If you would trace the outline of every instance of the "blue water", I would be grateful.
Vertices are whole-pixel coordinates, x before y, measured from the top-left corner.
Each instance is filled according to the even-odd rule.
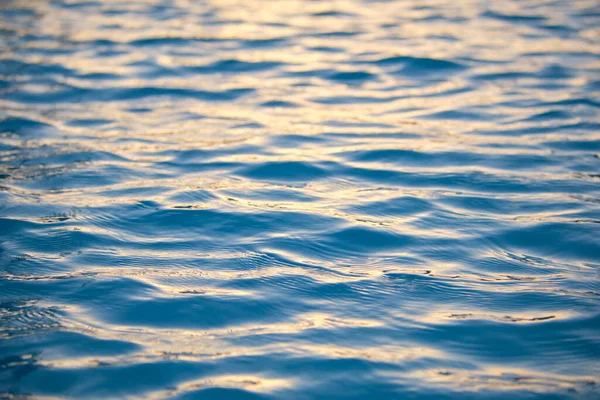
[[[459,1],[143,0],[3,0],[0,11],[0,398],[156,399],[600,399],[600,2],[596,0]]]

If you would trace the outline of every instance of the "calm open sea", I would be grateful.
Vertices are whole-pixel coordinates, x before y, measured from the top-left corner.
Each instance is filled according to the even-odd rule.
[[[0,398],[141,399],[600,399],[600,0],[445,0],[401,1],[339,0],[2,0],[0,8]]]

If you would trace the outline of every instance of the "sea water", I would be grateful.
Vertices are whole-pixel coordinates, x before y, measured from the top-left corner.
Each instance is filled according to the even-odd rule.
[[[94,399],[598,399],[600,392],[600,5],[597,0],[549,1],[429,0],[425,1],[173,0],[4,0],[0,6],[0,397]]]

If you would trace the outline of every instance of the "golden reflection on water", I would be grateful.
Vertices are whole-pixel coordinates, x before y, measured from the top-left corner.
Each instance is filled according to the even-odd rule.
[[[555,91],[540,83],[540,71],[556,64],[562,53],[598,53],[598,28],[585,27],[577,35],[545,36],[526,23],[507,25],[506,19],[479,18],[490,7],[504,14],[524,12],[521,3],[468,1],[327,2],[213,0],[205,2],[177,0],[173,4],[189,12],[160,20],[142,12],[160,0],[134,3],[103,1],[99,13],[35,2],[36,22],[25,28],[6,18],[0,26],[41,37],[16,50],[3,45],[3,59],[17,58],[31,64],[62,66],[72,72],[53,72],[37,80],[20,71],[13,78],[27,98],[1,97],[6,114],[46,123],[54,128],[38,138],[5,132],[2,141],[23,151],[3,150],[4,162],[26,159],[16,168],[1,167],[11,177],[6,186],[27,205],[53,205],[69,211],[66,225],[37,234],[60,247],[66,231],[114,239],[114,245],[84,250],[81,261],[75,253],[27,249],[28,258],[60,262],[65,271],[27,272],[30,281],[73,280],[132,280],[146,288],[128,301],[206,297],[239,301],[269,299],[269,291],[218,286],[222,282],[246,283],[276,277],[305,277],[315,286],[341,286],[363,297],[363,305],[376,309],[375,298],[403,295],[402,301],[385,303],[386,313],[363,315],[334,294],[322,294],[309,301],[322,311],[296,314],[286,320],[234,324],[217,328],[169,328],[111,323],[104,318],[112,310],[46,301],[35,306],[61,309],[63,329],[100,339],[126,341],[142,346],[131,355],[78,357],[50,351],[37,363],[48,368],[69,369],[126,365],[164,360],[201,361],[284,353],[290,358],[357,359],[403,366],[410,361],[470,361],[471,368],[427,368],[375,373],[393,381],[472,392],[522,390],[542,393],[577,387],[593,376],[551,373],[541,368],[516,368],[494,360],[478,359],[428,343],[389,339],[352,345],[294,340],[307,332],[415,328],[432,331],[467,321],[526,326],[549,321],[560,323],[586,317],[584,309],[519,305],[502,312],[468,301],[475,291],[486,302],[498,294],[517,296],[524,293],[591,296],[585,282],[569,291],[561,287],[584,276],[594,283],[593,268],[580,259],[558,262],[529,262],[530,270],[501,272],[479,266],[486,257],[505,261],[510,257],[497,237],[472,243],[504,229],[544,223],[570,222],[581,204],[559,212],[552,208],[473,208],[451,201],[476,194],[490,200],[573,204],[573,192],[531,193],[510,187],[546,182],[550,185],[568,181],[579,171],[577,155],[565,154],[577,169],[552,161],[557,151],[544,144],[578,136],[590,142],[600,140],[600,132],[580,125],[599,118],[579,105],[567,106],[574,114],[563,117],[572,131],[556,130],[556,119],[531,120],[532,114],[556,111],[557,103],[580,98],[597,79],[598,61],[579,61],[579,73],[561,78]],[[127,232],[134,206],[152,208],[138,223],[150,222],[154,212],[183,210],[201,220],[201,211],[214,211],[223,220],[250,216],[257,227],[230,247],[195,248],[194,240],[219,241],[202,227]],[[271,393],[310,384],[296,379],[255,374],[217,375],[182,382],[173,389],[148,393],[148,398],[160,398],[216,386]],[[322,240],[352,227],[389,234],[392,246],[373,250],[338,249]],[[286,163],[310,166],[327,178],[264,179],[251,168]],[[437,77],[381,60],[402,56],[455,62]],[[324,225],[269,230],[265,218],[273,214],[310,216]],[[591,7],[594,1],[548,5],[540,11],[555,26],[569,21],[563,9]],[[27,184],[78,172],[89,173],[50,190]],[[429,205],[418,211],[384,209],[399,199],[417,200]],[[45,209],[17,216],[38,228],[50,220]],[[258,338],[281,334],[286,340],[259,345],[241,345],[236,339]],[[418,294],[419,286],[458,300],[439,304]],[[484,176],[510,181],[505,192],[486,191]],[[119,266],[96,265],[89,255],[129,261]],[[448,184],[444,177],[464,177],[476,176],[471,187]],[[177,90],[178,95],[143,96],[147,88]],[[365,80],[347,81],[334,74],[364,72]],[[246,94],[217,101],[210,97],[237,90],[248,90]],[[399,243],[404,236],[426,245],[425,249]],[[120,221],[111,206],[129,205]],[[114,175],[105,185],[93,183],[106,172]],[[312,289],[290,282],[288,289],[304,293]],[[80,151],[85,154],[65,163],[59,158]],[[247,64],[227,70],[228,60]],[[583,175],[583,182],[598,182],[594,175]],[[96,119],[107,120],[96,125],[77,122]],[[255,252],[238,250],[241,245],[252,245]],[[539,102],[534,111],[520,103]],[[339,316],[326,310],[339,304]],[[103,79],[91,79],[90,74],[107,74]],[[88,152],[106,158],[85,159]],[[18,274],[6,273],[7,279],[21,279]],[[456,240],[450,251],[444,240]],[[175,248],[150,248],[167,243]],[[89,185],[74,186],[87,178]]]
[[[525,390],[540,394],[547,393],[552,393],[565,389],[571,392],[576,391],[576,387],[595,381],[593,376],[574,376],[545,373],[541,374],[527,369],[517,369],[491,368],[475,372],[466,370],[424,370],[396,376],[399,382],[420,381],[421,384],[440,388],[451,387],[463,393],[482,391],[494,391]],[[393,379],[393,375],[384,374],[389,378]]]

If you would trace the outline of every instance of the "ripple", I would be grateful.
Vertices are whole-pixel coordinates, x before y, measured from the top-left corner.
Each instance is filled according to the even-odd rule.
[[[5,97],[9,100],[28,104],[45,103],[49,102],[56,103],[93,102],[130,101],[162,96],[171,97],[189,98],[207,101],[230,101],[252,92],[251,88],[233,89],[222,91],[207,91],[177,88],[149,87],[92,89],[69,86],[63,90],[40,93],[23,90]]]
[[[0,132],[4,133],[13,134],[26,138],[29,137],[43,137],[44,133],[49,134],[56,130],[52,125],[38,121],[30,119],[15,117],[4,118],[0,123]]]
[[[458,2],[444,1],[402,2],[351,0],[344,2],[130,1],[123,5],[110,0],[33,2],[10,0],[1,4],[0,98],[0,398],[16,398],[449,399],[590,399],[599,397],[600,213],[600,115],[597,36],[598,16],[594,1],[552,2]]]
[[[372,79],[376,76],[367,72],[361,71],[355,71],[353,72],[339,72],[332,75],[327,78],[334,81],[353,83],[351,82],[360,82]]]
[[[242,175],[255,179],[274,180],[282,180],[286,181],[291,180],[303,181],[318,178],[325,175],[325,173],[323,169],[305,162],[271,162],[251,167],[248,167],[241,171]]]
[[[441,59],[425,58],[421,58],[406,56],[397,56],[393,57],[389,57],[377,60],[375,63],[381,66],[401,66],[401,68],[395,72],[398,74],[405,75],[411,77],[423,77],[457,73],[467,68],[465,65],[459,63]]]
[[[282,63],[272,62],[248,62],[232,59],[230,60],[221,60],[207,66],[187,67],[186,71],[197,73],[238,73],[243,72],[243,73],[263,71],[276,68],[281,67]]]

